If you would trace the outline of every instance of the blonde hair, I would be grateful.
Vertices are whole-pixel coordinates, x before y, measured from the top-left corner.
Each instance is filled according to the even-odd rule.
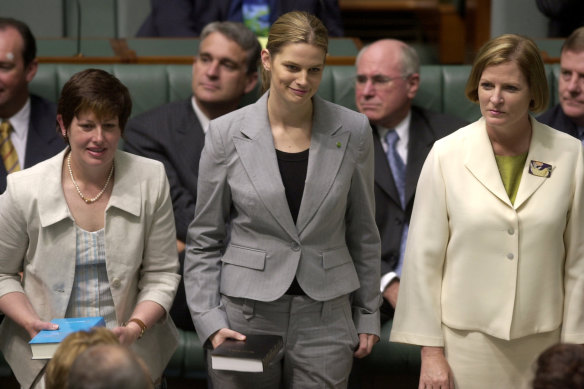
[[[103,327],[96,327],[88,331],[83,331],[75,332],[69,335],[61,342],[52,359],[48,362],[45,377],[45,383],[46,389],[65,389],[67,386],[67,379],[70,369],[78,355],[79,355],[91,346],[104,344],[119,345],[119,341],[113,332]]]
[[[481,47],[474,62],[466,86],[465,91],[466,97],[473,102],[478,103],[478,88],[481,76],[485,68],[491,66],[498,65],[509,62],[515,62],[526,79],[529,86],[532,99],[530,103],[530,109],[534,112],[540,112],[546,109],[549,101],[549,90],[543,62],[536,44],[529,38],[515,34],[504,34],[489,41]]]
[[[307,12],[293,11],[282,15],[271,26],[266,47],[272,58],[280,52],[285,45],[292,43],[306,43],[323,49],[326,55],[328,48],[328,31],[322,22],[315,16]],[[270,83],[270,72],[266,70],[262,67],[261,71],[262,85],[262,93],[269,89]]]

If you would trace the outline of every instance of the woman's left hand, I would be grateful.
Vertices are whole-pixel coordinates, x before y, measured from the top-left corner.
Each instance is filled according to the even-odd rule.
[[[112,331],[117,337],[120,343],[124,346],[129,346],[133,344],[139,337],[141,333],[141,328],[136,324],[130,321],[126,326],[113,328]]]
[[[373,347],[375,343],[379,342],[379,338],[377,335],[369,334],[361,333],[363,334],[359,334],[359,346],[353,355],[357,358],[363,358],[371,353]]]

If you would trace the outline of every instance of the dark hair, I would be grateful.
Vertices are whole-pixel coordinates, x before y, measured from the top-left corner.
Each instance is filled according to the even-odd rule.
[[[200,35],[200,42],[213,32],[218,32],[239,45],[247,54],[247,74],[252,74],[257,72],[260,58],[261,47],[255,34],[242,23],[232,22],[228,21],[222,22],[215,21],[208,24],[204,27]]]
[[[21,36],[24,42],[22,55],[25,68],[36,58],[36,42],[34,37],[28,26],[23,22],[12,18],[0,17],[0,30],[5,30],[10,27],[11,27],[17,30]]]
[[[272,58],[280,52],[285,45],[292,43],[307,43],[323,49],[326,55],[328,48],[328,31],[322,22],[315,16],[307,12],[293,11],[284,14],[277,19],[271,26],[266,47]],[[262,81],[262,92],[265,92],[270,86],[270,73],[262,67],[261,71]]]
[[[531,39],[520,35],[512,34],[504,34],[489,41],[482,46],[475,59],[465,90],[466,96],[473,102],[478,102],[478,92],[479,82],[483,72],[486,67],[511,62],[515,62],[524,76],[529,86],[532,98],[530,109],[534,112],[541,112],[547,107],[549,100],[549,92],[544,65],[536,45]]]
[[[579,389],[584,388],[584,346],[579,344],[565,344],[553,345],[544,351],[537,359],[535,377],[533,381],[533,389]]]
[[[91,111],[100,119],[108,119],[114,116],[118,118],[120,128],[122,132],[131,113],[132,103],[129,91],[115,76],[103,70],[97,69],[87,69],[73,75],[64,85],[58,103],[57,114],[62,116],[62,120],[65,128],[68,129],[74,117],[85,111]]]

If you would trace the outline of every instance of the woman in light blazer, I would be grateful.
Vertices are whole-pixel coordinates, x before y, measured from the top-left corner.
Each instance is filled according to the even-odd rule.
[[[292,12],[282,16],[272,25],[266,49],[261,52],[265,88],[272,87],[255,103],[211,122],[201,159],[195,217],[189,229],[185,269],[185,284],[188,302],[199,338],[211,347],[216,347],[228,338],[242,339],[249,334],[276,334],[284,337],[284,347],[276,361],[261,375],[246,375],[208,369],[215,388],[346,387],[353,356],[362,357],[369,353],[379,334],[379,302],[380,241],[374,218],[372,133],[366,117],[315,96],[322,76],[328,40],[325,28],[317,18],[307,13]]]
[[[9,175],[7,189],[0,199],[0,310],[7,315],[0,328],[0,347],[22,388],[43,387],[43,373],[47,360],[33,360],[28,341],[42,329],[57,329],[49,321],[54,318],[96,316],[102,316],[123,345],[130,345],[148,365],[153,381],[158,381],[177,344],[177,333],[171,319],[167,317],[179,280],[174,224],[168,183],[162,164],[117,150],[118,142],[131,110],[131,101],[128,89],[113,76],[103,70],[89,69],[76,74],[64,85],[59,102],[57,120],[60,132],[69,146],[58,155],[29,169]]]
[[[422,363],[420,388],[520,388],[527,384],[532,374],[532,363],[540,352],[558,341],[584,343],[584,200],[583,195],[584,163],[581,143],[576,139],[537,122],[529,113],[546,109],[549,95],[544,67],[537,48],[531,39],[511,34],[498,37],[485,44],[476,57],[466,88],[467,97],[480,104],[482,119],[435,143],[426,161],[419,181],[406,252],[405,267],[391,340],[422,345]]]

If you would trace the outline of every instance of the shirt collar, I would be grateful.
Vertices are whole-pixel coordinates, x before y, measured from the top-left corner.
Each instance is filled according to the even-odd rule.
[[[411,119],[411,109],[406,116],[394,129],[399,137],[399,142],[405,146],[407,146],[409,139],[409,130]],[[381,139],[384,139],[387,132],[391,129],[381,126],[377,126],[378,132]]]
[[[31,101],[29,96],[24,105],[18,112],[8,119],[14,130],[14,134],[19,138],[23,138],[27,133],[29,125],[30,114],[31,110]]]
[[[209,119],[202,111],[199,107],[194,96],[192,98],[192,105],[196,115],[200,123],[204,133],[206,134],[208,129],[210,120]]]

